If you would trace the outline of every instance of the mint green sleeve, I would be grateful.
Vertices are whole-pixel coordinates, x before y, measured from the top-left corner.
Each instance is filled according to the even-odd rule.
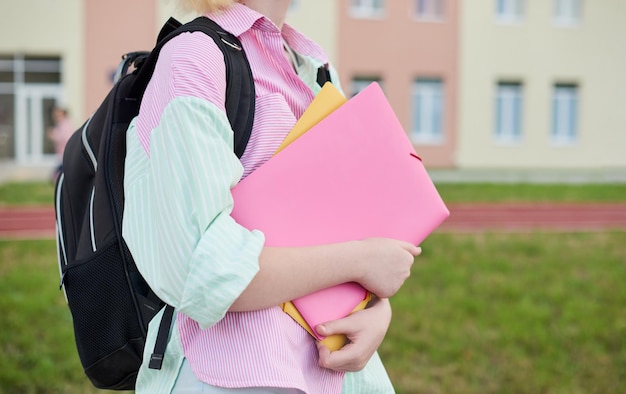
[[[393,394],[395,391],[378,353],[374,353],[365,368],[357,372],[350,372],[346,373],[343,383],[342,394]]]
[[[230,190],[240,179],[243,169],[240,162],[233,152],[233,136],[225,113],[206,100],[190,97],[180,97],[172,100],[166,107],[157,126],[150,134],[150,157],[146,153],[139,142],[134,124],[128,129],[125,186],[125,208],[123,224],[123,234],[140,271],[150,286],[161,299],[199,323],[202,328],[210,327],[221,319],[259,270],[258,259],[265,240],[262,233],[245,229],[234,221],[230,215],[233,204]]]

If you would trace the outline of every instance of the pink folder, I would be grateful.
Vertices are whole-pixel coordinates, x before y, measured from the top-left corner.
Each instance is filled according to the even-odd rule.
[[[264,231],[267,246],[302,246],[323,244],[374,237],[388,237],[407,241],[418,245],[440,224],[448,217],[449,213],[406,134],[378,84],[373,83],[329,115],[231,189],[234,200],[233,218],[244,227]],[[361,286],[353,283],[346,283],[296,299],[292,302],[312,329],[324,322],[347,316],[368,294]]]

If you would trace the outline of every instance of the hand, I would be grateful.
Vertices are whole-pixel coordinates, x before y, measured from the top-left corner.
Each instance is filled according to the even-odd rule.
[[[410,275],[410,271],[415,259],[421,252],[421,248],[406,242],[384,238],[372,238],[360,241],[365,251],[364,267],[361,267],[359,283],[368,290],[380,298],[389,298],[395,294]]]
[[[344,318],[324,323],[316,327],[316,331],[321,335],[345,334],[350,342],[339,350],[332,352],[318,341],[319,366],[338,371],[354,372],[363,369],[381,343],[385,336],[391,320],[391,308],[388,299],[376,299],[368,308],[354,313]]]

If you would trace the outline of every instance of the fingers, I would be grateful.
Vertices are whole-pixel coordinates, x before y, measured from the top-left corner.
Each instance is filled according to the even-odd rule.
[[[336,371],[355,372],[364,368],[367,362],[368,358],[362,356],[358,348],[352,344],[348,344],[339,350],[332,352],[319,342],[317,345],[319,353],[319,365],[324,368],[331,369]]]
[[[384,337],[390,321],[390,308],[387,300],[377,300],[370,308],[356,312],[344,318],[324,323],[316,327],[319,334],[326,335],[345,334],[350,341],[340,349],[332,352],[321,343],[317,343],[319,355],[319,366],[338,371],[345,371],[354,372],[363,369],[382,341]]]

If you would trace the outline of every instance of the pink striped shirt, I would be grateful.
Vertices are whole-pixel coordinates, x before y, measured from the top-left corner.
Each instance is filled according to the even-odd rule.
[[[291,387],[310,393],[340,393],[344,374],[319,367],[317,363],[318,353],[314,342],[309,335],[278,307],[252,312],[228,313],[217,324],[203,330],[196,321],[181,313],[177,314],[177,323],[184,353],[197,377],[208,384],[224,387]],[[240,39],[250,62],[256,88],[256,110],[252,135],[242,160],[245,176],[271,157],[288,132],[313,99],[314,74],[305,83],[303,75],[298,75],[284,55],[284,39],[295,52],[312,60],[317,66],[327,63],[327,57],[317,45],[288,26],[283,27],[282,32],[268,19],[244,6],[237,4],[225,12],[208,16]],[[149,156],[151,132],[161,123],[161,116],[171,101],[181,97],[193,97],[208,101],[223,111],[225,96],[225,69],[223,56],[211,38],[201,33],[184,33],[171,41],[163,48],[155,73],[145,94],[136,124],[138,139]]]
[[[314,97],[310,87],[297,75],[284,57],[283,38],[295,52],[319,61],[320,65],[328,63],[327,55],[319,46],[286,24],[281,31],[268,19],[244,6],[236,4],[226,12],[207,15],[225,29],[239,38],[246,52],[254,78],[257,101],[252,135],[241,161],[245,168],[244,177],[255,169],[273,154],[295,122],[303,113]],[[176,38],[161,52],[161,59],[167,58],[171,65],[170,69],[160,68],[148,87],[142,103],[142,110],[137,122],[139,138],[148,153],[150,132],[159,122],[160,115],[167,104],[175,97],[186,96],[202,98],[224,110],[226,82],[223,55],[211,39],[200,33],[191,33]]]

